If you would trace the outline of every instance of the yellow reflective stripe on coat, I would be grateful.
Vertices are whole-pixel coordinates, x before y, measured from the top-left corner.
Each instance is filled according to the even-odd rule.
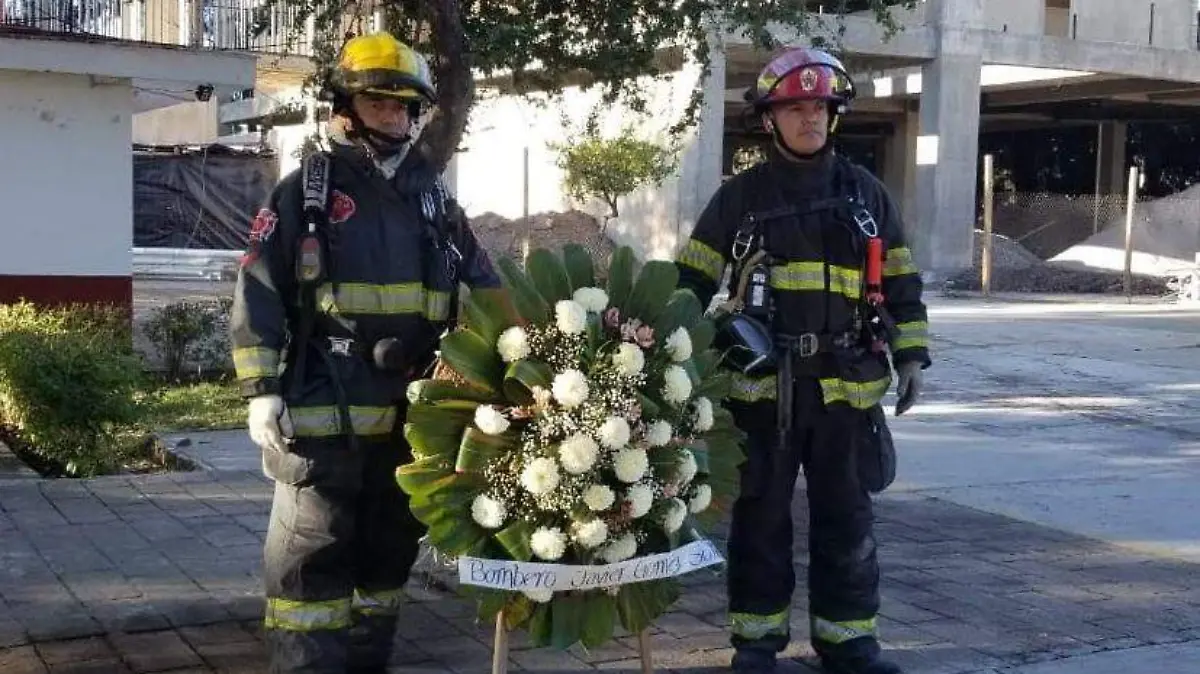
[[[267,377],[277,377],[279,373],[280,354],[277,350],[266,347],[240,347],[232,349],[232,356],[236,373],[238,379],[251,379]]]
[[[714,281],[719,282],[724,271],[725,261],[724,257],[706,244],[695,239],[689,239],[678,255],[678,262],[700,272]]]
[[[928,348],[929,342],[928,325],[927,321],[912,321],[914,322],[898,323],[897,327],[899,334],[891,345],[893,351],[909,348]]]
[[[320,285],[316,292],[317,305],[323,312],[335,315],[342,314],[395,315],[419,314],[433,321],[445,321],[449,316],[449,293],[426,289],[419,282],[394,284],[339,283],[335,292],[330,284]]]
[[[790,262],[771,268],[771,286],[776,289],[786,291],[824,291],[826,287],[825,278],[825,262]],[[862,275],[861,270],[829,264],[829,288],[830,292],[842,295],[854,300],[860,299],[862,291]]]
[[[303,632],[319,630],[345,629],[351,625],[351,602],[349,598],[344,599],[317,601],[305,601],[276,598],[267,598],[264,625],[268,629]]]
[[[775,374],[757,378],[749,377],[738,372],[734,372],[731,378],[730,398],[739,402],[750,403],[776,399],[777,393],[777,380]]]
[[[918,273],[918,270],[913,261],[910,249],[905,246],[888,249],[886,253],[883,270],[884,277],[891,277]]]
[[[407,598],[402,589],[371,591],[356,589],[352,602],[352,610],[365,615],[393,615],[399,612],[400,607],[406,602]]]
[[[815,638],[827,643],[840,644],[858,638],[872,636],[877,636],[877,618],[843,621],[831,621],[818,617],[813,617],[811,621],[812,633]]]
[[[731,612],[729,615],[731,632],[737,636],[748,639],[759,639],[768,635],[789,635],[789,626],[790,608],[785,610],[772,614],[764,615],[748,613]]]
[[[311,407],[289,407],[289,413],[295,429],[295,434],[300,437],[328,437],[342,434],[339,410],[337,406],[313,406]],[[397,412],[395,407],[357,406],[349,406],[350,421],[355,434],[361,436],[389,434],[396,423]]]
[[[879,380],[860,382],[847,381],[839,378],[823,378],[819,381],[823,395],[823,400],[826,405],[837,403],[845,403],[856,409],[868,409],[879,403],[887,391],[892,379],[890,375]]]

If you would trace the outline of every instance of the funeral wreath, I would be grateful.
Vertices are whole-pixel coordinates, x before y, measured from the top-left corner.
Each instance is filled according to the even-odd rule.
[[[679,596],[678,575],[714,563],[702,529],[715,523],[736,496],[742,437],[721,402],[729,386],[712,343],[715,330],[692,291],[680,289],[674,264],[652,260],[637,268],[631,248],[617,248],[601,288],[590,256],[581,246],[567,245],[559,254],[542,248],[530,254],[524,269],[508,258],[496,263],[512,305],[508,307],[465,299],[462,324],[440,341],[441,375],[411,383],[405,432],[415,458],[396,473],[418,519],[428,527],[428,542],[438,553],[456,559],[465,590],[478,595],[481,617],[492,619],[503,608],[506,628],[527,630],[534,645],[566,648],[577,642],[592,648],[611,639],[618,624],[636,634],[662,615]]]

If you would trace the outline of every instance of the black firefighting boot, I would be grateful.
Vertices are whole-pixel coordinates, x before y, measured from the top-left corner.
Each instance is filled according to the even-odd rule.
[[[737,649],[731,661],[731,671],[740,674],[767,674],[776,670],[776,658],[774,652],[760,649]]]

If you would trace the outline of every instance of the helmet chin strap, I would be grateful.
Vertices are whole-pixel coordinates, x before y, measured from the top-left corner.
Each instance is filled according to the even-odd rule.
[[[351,109],[346,112],[351,121],[351,127],[347,132],[347,137],[360,139],[370,151],[382,158],[388,158],[401,152],[412,139],[411,132],[398,136],[390,134],[368,127],[361,119],[357,113]]]
[[[829,137],[837,128],[840,117],[838,110],[831,105],[829,126],[824,144],[813,153],[801,153],[790,146],[781,133],[772,113],[768,113],[770,121],[770,131],[777,146],[787,157],[801,161],[809,161],[827,154],[832,151],[832,144]]]

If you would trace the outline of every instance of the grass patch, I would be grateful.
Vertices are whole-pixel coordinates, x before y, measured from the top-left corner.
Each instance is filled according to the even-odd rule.
[[[246,423],[246,402],[240,395],[236,382],[230,379],[217,381],[176,384],[164,384],[148,387],[137,395],[143,412],[137,425],[148,432],[157,433],[208,430],[221,430],[243,428]]]

